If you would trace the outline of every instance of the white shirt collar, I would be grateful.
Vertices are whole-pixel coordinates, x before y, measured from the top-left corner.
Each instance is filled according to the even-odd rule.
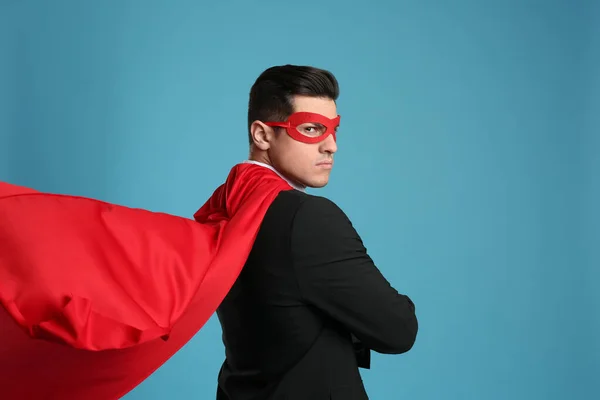
[[[307,190],[303,187],[299,186],[299,185],[292,182],[280,173],[273,167],[270,165],[260,162],[253,160],[246,160],[242,162],[244,163],[253,164],[261,166],[270,169],[287,182],[293,188],[299,191],[305,192]]]

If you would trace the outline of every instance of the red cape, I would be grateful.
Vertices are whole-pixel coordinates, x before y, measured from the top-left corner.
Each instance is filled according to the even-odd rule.
[[[121,398],[162,365],[197,333],[216,310],[238,276],[248,256],[266,211],[280,191],[293,189],[270,169],[250,164],[239,164],[232,169],[226,181],[194,215],[194,220],[116,205],[88,198],[44,193],[0,182],[0,336],[0,398],[8,400],[18,399],[103,400]]]

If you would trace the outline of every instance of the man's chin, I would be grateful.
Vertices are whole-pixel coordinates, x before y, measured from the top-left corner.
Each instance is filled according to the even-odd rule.
[[[306,183],[305,186],[308,187],[317,189],[325,187],[329,182],[329,179],[327,179],[323,181],[317,181]]]

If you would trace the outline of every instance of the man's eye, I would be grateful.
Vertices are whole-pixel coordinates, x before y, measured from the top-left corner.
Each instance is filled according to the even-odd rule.
[[[318,134],[318,127],[317,127],[313,125],[305,125],[301,127],[301,131],[303,134],[310,135],[314,135]]]
[[[322,135],[325,131],[327,129],[323,126],[319,124],[311,123],[306,123],[298,126],[297,129],[300,133],[309,136],[313,137]]]

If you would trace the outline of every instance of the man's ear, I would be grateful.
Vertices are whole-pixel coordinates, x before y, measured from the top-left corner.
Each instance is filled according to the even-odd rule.
[[[273,130],[269,127],[263,123],[257,120],[252,123],[250,127],[250,132],[254,145],[259,149],[264,151],[270,149],[270,142],[273,137]]]

